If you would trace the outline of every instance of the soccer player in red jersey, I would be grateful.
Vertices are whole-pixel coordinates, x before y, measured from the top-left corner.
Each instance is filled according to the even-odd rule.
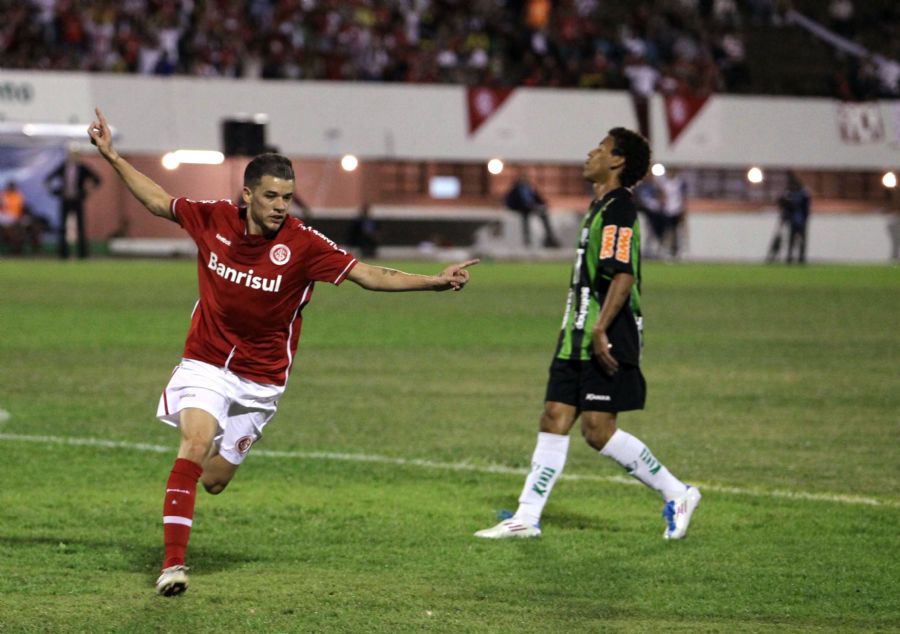
[[[181,444],[167,483],[163,513],[165,558],[157,585],[158,593],[171,597],[187,590],[185,554],[190,532],[198,480],[213,495],[225,489],[264,427],[274,415],[288,378],[300,335],[303,307],[310,301],[316,280],[338,285],[347,278],[366,289],[380,291],[461,290],[469,280],[468,268],[479,260],[469,260],[446,268],[437,276],[417,275],[362,263],[315,230],[287,214],[294,190],[294,171],[288,158],[271,152],[252,159],[245,171],[242,195],[247,210],[241,210],[229,200],[199,201],[171,197],[163,188],[129,164],[113,147],[110,129],[101,110],[87,130],[92,142],[134,195],[153,214],[181,224],[198,246],[199,299],[194,309],[182,359],[161,396],[157,417],[181,430]]]

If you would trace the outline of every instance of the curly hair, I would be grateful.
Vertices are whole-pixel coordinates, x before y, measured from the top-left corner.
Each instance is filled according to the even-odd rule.
[[[635,132],[622,127],[610,129],[608,135],[614,139],[614,147],[611,153],[625,158],[625,164],[619,175],[620,186],[630,187],[641,181],[647,174],[650,162],[650,147],[646,138]]]
[[[252,188],[259,184],[263,176],[268,175],[285,180],[294,180],[294,171],[290,160],[286,157],[282,155],[274,153],[265,153],[257,156],[246,166],[244,173],[244,186]]]

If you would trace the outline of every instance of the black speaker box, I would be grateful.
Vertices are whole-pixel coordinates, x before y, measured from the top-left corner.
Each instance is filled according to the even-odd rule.
[[[265,132],[266,124],[243,120],[225,119],[222,123],[222,131],[223,153],[227,156],[254,156],[266,152]]]

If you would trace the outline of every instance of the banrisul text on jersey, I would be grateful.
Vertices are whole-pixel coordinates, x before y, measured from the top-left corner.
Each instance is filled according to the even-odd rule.
[[[613,354],[620,363],[639,366],[641,341],[640,274],[640,227],[630,190],[619,188],[594,201],[582,220],[564,316],[556,353],[556,358],[588,360],[592,357],[591,334],[614,274],[625,273],[635,277],[630,299],[616,317],[607,331]]]
[[[247,271],[240,271],[224,264],[220,262],[216,253],[210,251],[209,258],[208,268],[214,270],[218,276],[228,281],[253,289],[258,289],[267,292],[278,292],[281,286],[282,278],[281,274],[273,279],[255,275],[252,268]]]

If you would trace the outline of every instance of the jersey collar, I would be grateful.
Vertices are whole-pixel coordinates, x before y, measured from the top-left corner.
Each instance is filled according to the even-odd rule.
[[[613,199],[620,198],[630,195],[631,191],[624,187],[620,187],[606,193],[601,199],[594,199],[593,204],[605,205]]]

